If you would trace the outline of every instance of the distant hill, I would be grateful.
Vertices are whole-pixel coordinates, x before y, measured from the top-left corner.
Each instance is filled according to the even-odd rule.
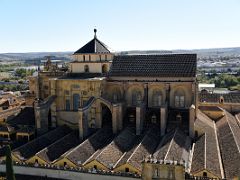
[[[211,57],[211,58],[223,56],[236,56],[240,57],[240,47],[236,47],[232,48],[220,48],[202,49],[184,50],[170,50],[172,51],[164,50],[149,50],[137,51],[139,50],[133,51],[135,50],[130,51],[126,51],[118,52],[118,54],[132,54],[130,55],[135,54],[156,54],[173,53],[195,53],[199,56],[197,57]]]
[[[222,56],[236,56],[240,57],[240,47],[236,47],[232,48],[221,48],[203,49],[183,50],[135,50],[127,51],[115,52],[118,54],[123,54],[127,55],[132,54],[154,54],[175,53],[197,53],[199,58],[200,57],[210,57],[214,58]],[[50,59],[64,60],[68,61],[71,60],[71,56],[73,52],[34,52],[32,53],[4,53],[0,54],[0,59],[1,61],[14,60],[26,61],[33,60],[31,61],[38,60],[42,60],[46,59],[46,56],[52,56],[52,58]]]
[[[29,53],[4,53],[0,54],[0,60],[18,60],[22,61],[33,60],[41,60],[46,59],[46,56],[51,56],[52,58],[50,59],[66,60],[70,60],[73,52],[33,52]]]

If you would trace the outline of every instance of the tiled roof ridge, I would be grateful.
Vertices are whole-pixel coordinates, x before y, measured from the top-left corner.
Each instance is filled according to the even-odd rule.
[[[142,140],[134,150],[130,157],[127,159],[126,163],[128,163],[132,157],[141,145],[143,141],[146,137],[148,135],[145,135],[145,136]]]
[[[203,122],[205,123],[211,127],[213,127],[212,124],[213,120],[210,118],[204,113],[200,110],[198,108],[197,115],[197,119],[198,119]],[[202,119],[203,116],[204,119]],[[200,115],[200,117],[198,116]],[[198,114],[199,112],[199,115]]]
[[[128,58],[133,57],[137,57],[135,56],[144,57],[142,56],[149,57],[153,57],[164,56],[168,56],[183,55],[192,55],[196,56],[198,54],[192,53],[165,53],[161,54],[137,54],[131,55],[133,54],[129,55],[125,55],[119,54],[120,55],[115,55],[115,57],[130,57]]]
[[[97,153],[99,153],[99,151],[100,151],[104,148],[96,150],[89,158],[85,160],[85,162],[82,163],[83,165],[85,165],[90,162],[90,161]],[[104,147],[105,148],[105,147]],[[97,155],[98,156],[98,155]],[[96,158],[95,158],[96,159]]]
[[[65,138],[75,133],[74,131],[72,132],[71,132],[67,134],[53,143],[43,149],[36,153],[36,155],[42,159],[43,158],[44,158],[41,154],[42,153],[50,147],[58,143],[64,139]],[[43,159],[45,160],[47,159]]]
[[[119,135],[115,137],[111,142],[111,143],[104,147],[102,151],[97,155],[95,159],[98,159],[100,155],[102,155],[104,151],[106,151],[108,147],[112,146],[110,145],[114,145],[117,143],[115,142],[117,138],[118,138],[122,135],[124,131],[128,131],[129,132],[133,135],[135,134],[132,132],[130,127],[126,127],[120,134],[117,134]]]
[[[68,126],[64,125],[62,126],[58,126],[60,127],[56,128],[48,133],[44,134],[45,135],[40,136],[32,141],[30,141],[27,143],[13,150],[16,151],[21,148],[27,146],[29,144],[33,143],[33,141],[36,141],[40,139],[41,138],[48,137],[49,135],[50,134],[51,134],[59,130],[59,129],[68,128]]]
[[[162,145],[163,147],[163,144],[165,141],[168,135],[170,135],[170,138],[174,132],[175,133],[173,130],[169,132],[163,136],[163,137],[156,148],[155,152],[153,154],[154,157],[157,157],[159,153],[159,150],[160,152]]]
[[[68,156],[77,149],[81,146],[84,146],[82,145],[86,143],[90,140],[89,139],[94,137],[102,131],[102,129],[99,130],[95,133],[90,136],[90,137],[86,139],[74,148],[66,154],[65,155],[64,157],[68,159],[67,156]]]
[[[217,133],[217,129],[216,124],[217,123],[213,122],[214,126],[214,131],[216,140],[217,150],[217,151],[219,162],[221,174],[221,178],[224,178],[224,172],[222,159],[221,154],[220,148],[219,141]]]
[[[208,169],[206,168],[207,164],[206,166],[207,162],[207,153],[206,155],[207,149],[206,141],[207,137],[207,133],[205,131],[204,136],[204,169]]]
[[[113,139],[110,144],[109,144],[103,148],[101,152],[94,158],[96,159],[100,158],[98,157],[102,155],[104,151],[106,151],[108,147],[114,144],[115,144],[114,141],[114,139]],[[100,162],[100,161],[99,160],[99,162]]]
[[[164,159],[165,161],[170,150],[174,139],[178,130],[179,129],[176,129],[170,143],[167,151],[165,155]]]
[[[226,111],[225,112],[226,120],[231,131],[234,139],[235,143],[237,146],[239,152],[240,154],[240,147],[237,140],[235,136],[235,132],[233,130],[232,126],[230,122],[229,116],[233,116],[231,114]]]
[[[235,115],[235,117],[238,123],[238,124],[240,128],[240,113],[239,113]]]

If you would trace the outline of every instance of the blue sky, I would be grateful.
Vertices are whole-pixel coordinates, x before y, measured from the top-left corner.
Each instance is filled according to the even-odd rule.
[[[134,50],[183,49],[209,48],[222,47],[240,47],[240,0],[0,0],[0,53],[13,52],[70,51],[75,51],[87,42],[93,38],[93,28],[98,28],[97,37],[114,50]]]

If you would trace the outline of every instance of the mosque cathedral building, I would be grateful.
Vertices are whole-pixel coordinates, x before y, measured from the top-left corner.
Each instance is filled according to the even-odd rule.
[[[80,168],[89,170],[106,171],[117,173],[135,174],[139,177],[146,180],[155,179],[185,179],[192,177],[201,177],[207,179],[232,179],[240,175],[240,113],[240,94],[217,95],[204,91],[199,92],[196,75],[197,69],[197,54],[182,54],[166,53],[155,55],[124,55],[111,52],[107,46],[97,38],[95,29],[93,39],[78,50],[72,55],[73,59],[66,70],[60,68],[49,60],[45,64],[44,69],[38,71],[38,75],[30,77],[30,92],[37,98],[34,104],[35,126],[38,137],[12,151],[12,155],[15,162],[30,164],[48,165],[58,167]]]

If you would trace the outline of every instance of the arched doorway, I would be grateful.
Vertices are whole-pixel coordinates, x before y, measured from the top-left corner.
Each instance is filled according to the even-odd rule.
[[[102,127],[103,127],[107,126],[112,127],[112,113],[110,109],[105,104],[101,103],[102,115]]]
[[[108,69],[107,64],[103,64],[102,67],[102,73],[107,73]]]

